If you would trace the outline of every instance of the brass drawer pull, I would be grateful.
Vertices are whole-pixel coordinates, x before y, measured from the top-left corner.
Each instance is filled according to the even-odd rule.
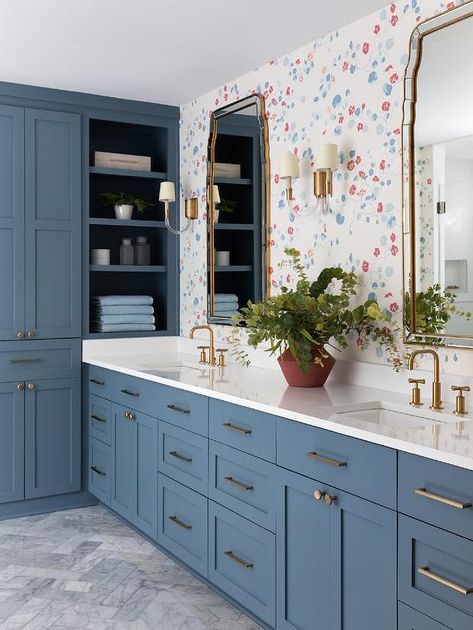
[[[190,410],[182,408],[173,404],[168,404],[167,407],[169,409],[176,412],[184,414],[190,414]]]
[[[192,458],[180,454],[176,451],[170,451],[169,454],[170,455],[175,458],[185,463],[192,463]]]
[[[127,389],[121,389],[121,393],[131,396],[135,397],[139,397],[140,395],[139,393],[133,392]]]
[[[91,465],[90,467],[92,471],[101,476],[106,476],[106,472],[104,471],[103,471],[96,466],[95,465]]]
[[[186,530],[191,530],[192,526],[179,519],[179,518],[174,515],[167,518],[171,521],[180,527]]]
[[[472,507],[472,503],[466,503],[458,501],[429,492],[425,487],[417,488],[413,491],[418,495],[430,499],[457,509],[466,509]]]
[[[97,379],[92,378],[88,380],[92,383],[99,386],[104,386],[105,384],[105,382]]]
[[[429,567],[421,567],[417,569],[418,573],[440,584],[461,594],[466,595],[473,593],[473,587],[468,588],[460,585],[454,582],[434,573],[430,571]]]
[[[225,482],[245,491],[252,491],[254,490],[254,486],[246,484],[237,480],[230,476],[228,476],[224,478]]]
[[[91,415],[91,418],[96,421],[102,423],[107,423],[107,420],[96,415]]]
[[[26,364],[31,364],[43,362],[41,358],[25,358],[23,359],[10,359],[9,363],[11,364],[9,365]]]
[[[231,551],[231,550],[223,552],[225,556],[241,566],[246,569],[250,569],[254,567],[254,563],[248,562],[240,558],[236,555]]]
[[[243,435],[250,435],[252,432],[252,430],[239,427],[234,425],[229,422],[222,423],[222,425],[225,429],[239,433]]]
[[[317,461],[338,467],[343,467],[347,466],[347,462],[336,460],[332,458],[324,456],[321,455],[315,452],[308,452],[307,455],[308,456]]]

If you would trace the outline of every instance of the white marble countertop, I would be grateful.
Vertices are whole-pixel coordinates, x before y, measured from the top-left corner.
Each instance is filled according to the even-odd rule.
[[[360,385],[329,381],[324,388],[305,389],[288,387],[281,372],[276,370],[258,367],[244,367],[234,364],[222,369],[198,365],[195,354],[188,354],[174,337],[150,342],[142,339],[126,344],[123,340],[85,341],[83,345],[83,362],[232,403],[381,445],[473,470],[473,422],[468,419],[457,419],[452,416],[450,402],[444,411],[429,412],[427,403],[421,412],[429,419],[410,415],[409,395]],[[380,401],[407,411],[398,421],[356,419],[345,413],[349,408]],[[165,374],[160,368],[182,361],[192,367]],[[161,374],[151,374],[145,371],[157,367]]]

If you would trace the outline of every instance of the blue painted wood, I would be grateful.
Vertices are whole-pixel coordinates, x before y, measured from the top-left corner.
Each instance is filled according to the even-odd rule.
[[[276,461],[276,417],[271,415],[253,410],[243,406],[231,404],[211,398],[209,406],[209,434],[212,439],[270,461]]]
[[[25,136],[26,156],[25,179],[26,219],[26,328],[39,338],[70,337],[79,337],[81,328],[80,313],[81,203],[81,157],[80,116],[76,114],[27,109],[25,115]],[[54,268],[54,283],[50,274]]]
[[[112,425],[112,403],[93,395],[90,395],[88,408],[89,428],[89,435],[97,440],[99,440],[108,445],[111,445]]]
[[[2,298],[0,302],[0,339],[7,340],[16,339],[19,332],[24,332],[25,324],[24,231],[24,109],[17,107],[2,106],[0,108],[0,188],[2,192],[0,202],[0,285]]]
[[[118,388],[117,386],[114,386],[113,381],[117,373],[92,365],[88,365],[88,388],[90,393],[107,399],[113,401]]]
[[[208,571],[208,523],[207,502],[206,498],[160,473],[158,477],[158,543],[202,576],[207,577]]]
[[[112,509],[129,521],[133,522],[135,511],[136,494],[134,484],[135,474],[135,456],[134,441],[135,437],[134,423],[128,419],[125,415],[129,410],[118,405],[113,405],[112,413],[113,417],[112,430],[111,469],[111,496],[110,505]]]
[[[29,379],[51,379],[60,374],[62,378],[81,377],[81,339],[64,340],[58,339],[56,340],[36,340],[21,342],[0,342],[0,381],[24,380]]]
[[[95,505],[98,503],[97,498],[85,491],[21,501],[16,501],[3,504],[0,504],[0,520],[3,520],[46,513]]]
[[[159,471],[202,494],[207,495],[208,491],[209,448],[208,439],[163,421],[159,425],[159,446],[158,467]]]
[[[158,472],[158,421],[154,418],[138,413],[134,422],[135,435],[134,440],[134,471],[135,475],[134,490],[136,492],[135,511],[133,522],[138,528],[155,541],[157,537],[157,502],[158,490],[157,486]]]
[[[283,467],[303,474],[391,508],[395,509],[397,501],[397,454],[394,450],[328,431],[279,418],[277,425],[278,454],[277,463]],[[327,462],[315,459],[314,454],[331,460]],[[378,473],[382,470],[383,474]]]
[[[95,438],[91,437],[89,443],[89,482],[88,484],[89,492],[98,498],[105,505],[110,506],[111,475],[110,464],[110,447]]]
[[[441,624],[411,608],[399,602],[398,609],[398,630],[449,630],[446,625]]]
[[[419,573],[417,569],[427,567],[433,573],[466,588],[473,588],[473,542],[464,538],[414,519],[399,515],[398,591],[400,600],[436,620],[457,630],[470,630],[473,626],[473,604],[472,595],[462,594]]]
[[[242,605],[271,626],[275,624],[275,535],[211,501],[209,502],[209,580]]]
[[[209,448],[209,497],[219,503],[257,524],[273,532],[275,531],[276,497],[276,487],[274,480],[278,469],[272,464],[253,456],[215,442],[210,441]]]
[[[58,378],[54,380],[38,381],[33,382],[34,389],[25,388],[25,498],[35,498],[79,491],[81,487],[80,467],[81,463],[81,446],[80,379],[62,379]]]
[[[207,397],[176,388],[158,385],[159,390],[154,392],[155,409],[155,413],[160,419],[203,436],[208,437],[208,407],[209,403]]]
[[[18,383],[0,383],[0,407],[1,411],[0,434],[0,503],[20,500],[24,498],[24,392],[18,389]]]
[[[400,452],[398,458],[398,508],[400,512],[464,536],[473,540],[473,472],[468,470]],[[425,489],[429,492],[442,497],[454,500],[469,506],[464,509],[458,509],[426,497],[416,494],[415,489]]]

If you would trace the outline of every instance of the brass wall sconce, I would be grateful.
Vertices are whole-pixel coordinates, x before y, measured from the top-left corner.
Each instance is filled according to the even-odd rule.
[[[185,216],[187,220],[186,226],[180,230],[174,229],[171,225],[169,219],[169,204],[175,202],[175,187],[174,182],[169,181],[160,183],[159,200],[164,203],[165,215],[165,224],[167,229],[172,233],[177,235],[186,231],[191,224],[191,221],[198,219],[198,197],[193,197],[185,200]]]
[[[299,158],[293,153],[288,151],[281,156],[279,174],[280,178],[286,180],[286,197],[289,202],[294,201],[292,185],[292,180],[299,178]]]
[[[321,206],[324,213],[330,209],[330,199],[333,193],[333,172],[337,170],[339,165],[338,148],[337,144],[323,144],[320,145],[316,160],[317,167],[314,173],[314,194],[317,199],[317,207]]]

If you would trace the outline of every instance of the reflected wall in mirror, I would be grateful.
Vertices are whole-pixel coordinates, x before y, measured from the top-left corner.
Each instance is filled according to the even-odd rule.
[[[405,313],[406,340],[411,343],[444,344],[473,348],[473,200],[473,36],[473,3],[469,2],[419,25],[412,36],[410,61],[406,72],[403,135],[405,205],[404,209]]]
[[[217,324],[233,325],[232,319],[249,300],[253,302],[263,299],[269,291],[269,228],[270,170],[268,130],[263,96],[255,94],[214,111],[211,116],[208,156],[207,196],[208,236],[208,322]]]

